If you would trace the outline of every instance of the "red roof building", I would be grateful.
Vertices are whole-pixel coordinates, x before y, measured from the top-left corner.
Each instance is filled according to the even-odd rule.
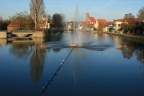
[[[13,30],[14,30],[18,27],[12,23],[10,23],[7,27],[7,31],[10,32]]]
[[[96,29],[101,29],[102,31],[103,28],[109,26],[107,25],[111,25],[111,22],[108,22],[104,19],[97,19],[97,20],[93,17],[89,15],[91,14],[87,13],[86,16],[86,20],[82,21],[81,26],[84,28],[91,28],[91,30],[95,29],[98,30]]]
[[[110,23],[108,22],[104,19],[97,19],[99,24],[101,24],[105,26],[106,25]]]
[[[90,23],[88,24],[95,24],[96,22],[95,18],[89,15],[91,14],[87,13],[86,16],[86,21]]]
[[[96,19],[93,17],[89,15],[91,14],[87,13],[86,15],[86,19],[83,21],[82,21],[80,26],[85,29],[87,28],[92,30],[93,28],[97,28],[98,24]]]

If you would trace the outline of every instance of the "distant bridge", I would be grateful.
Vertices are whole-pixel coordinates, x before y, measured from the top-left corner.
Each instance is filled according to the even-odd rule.
[[[31,36],[35,34],[34,30],[16,30],[11,32],[11,33],[13,33],[11,34],[17,37],[33,37]]]
[[[34,37],[39,38],[48,37],[52,35],[47,34],[43,31],[27,30],[15,30],[11,32],[9,32],[6,30],[3,31],[0,31],[0,38],[6,38],[4,39],[9,38],[29,38],[27,37],[31,38],[33,37],[36,38]],[[52,36],[54,36],[58,34],[59,33],[55,33],[55,35],[53,32]]]

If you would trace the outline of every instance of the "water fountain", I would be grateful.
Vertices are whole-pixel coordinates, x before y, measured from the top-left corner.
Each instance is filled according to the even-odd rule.
[[[76,6],[74,17],[73,26],[74,38],[68,46],[71,47],[77,47],[77,43],[76,43],[78,40],[78,36],[77,38],[78,33],[77,35],[79,24],[79,15],[78,6]]]
[[[102,42],[103,40],[100,41],[96,39],[95,38],[90,32],[81,32],[79,29],[80,20],[79,17],[79,13],[78,6],[76,6],[75,11],[73,22],[73,30],[71,31],[66,32],[66,34],[63,34],[63,37],[61,41],[57,41],[51,42],[48,43],[47,49],[55,49],[66,48],[70,47],[75,48],[83,48],[96,51],[102,51],[111,46],[113,46],[108,42]]]

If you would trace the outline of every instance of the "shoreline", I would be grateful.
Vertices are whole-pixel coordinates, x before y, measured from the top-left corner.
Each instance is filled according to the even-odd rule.
[[[102,32],[102,33],[114,35],[123,37],[127,37],[135,40],[144,40],[144,35],[140,35],[128,34],[122,34],[118,33],[106,32]]]

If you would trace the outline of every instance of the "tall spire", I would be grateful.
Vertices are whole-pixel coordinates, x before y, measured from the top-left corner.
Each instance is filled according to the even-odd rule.
[[[88,12],[86,15],[86,20],[90,20],[89,19],[90,16]]]

